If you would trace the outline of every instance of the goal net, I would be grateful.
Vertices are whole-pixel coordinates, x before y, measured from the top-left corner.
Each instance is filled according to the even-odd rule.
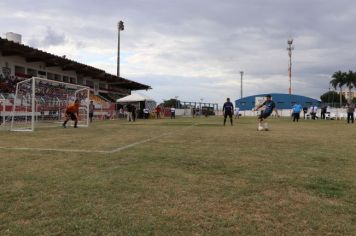
[[[34,131],[35,127],[45,127],[60,126],[65,118],[65,111],[67,106],[73,104],[76,99],[79,99],[80,105],[78,120],[78,126],[88,127],[89,123],[89,95],[90,91],[88,87],[72,84],[57,81],[34,77],[18,82],[16,86],[16,91],[12,104],[11,120],[10,122],[12,131]]]

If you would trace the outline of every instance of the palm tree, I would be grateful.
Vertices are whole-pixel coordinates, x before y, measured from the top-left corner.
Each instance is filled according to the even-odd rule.
[[[352,99],[351,95],[351,91],[353,87],[356,87],[356,73],[350,70],[348,73],[345,73],[344,84],[345,85],[347,86],[349,90],[348,103],[351,103]]]
[[[340,108],[342,105],[342,87],[345,83],[345,79],[346,73],[339,70],[340,71],[335,72],[332,76],[333,80],[330,81],[330,83],[335,90],[336,90],[338,86],[340,90]]]

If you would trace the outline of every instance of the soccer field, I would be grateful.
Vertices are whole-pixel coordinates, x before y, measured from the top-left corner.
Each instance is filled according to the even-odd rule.
[[[270,131],[256,131],[257,119],[243,117],[234,121],[234,126],[222,126],[222,117],[187,118],[152,120],[140,120],[132,124],[124,120],[96,122],[88,128],[44,128],[31,132],[0,132],[0,235],[239,235],[356,235],[356,124],[349,125],[344,121],[301,120],[298,124],[286,118],[269,119]]]

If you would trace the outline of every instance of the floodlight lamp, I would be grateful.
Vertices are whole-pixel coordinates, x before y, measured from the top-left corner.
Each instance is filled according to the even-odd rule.
[[[124,25],[123,21],[119,21],[118,25],[118,29],[122,31],[124,30]]]

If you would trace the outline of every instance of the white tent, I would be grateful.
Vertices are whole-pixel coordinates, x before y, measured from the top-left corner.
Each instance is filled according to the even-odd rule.
[[[129,103],[133,102],[150,101],[154,101],[154,100],[144,95],[138,94],[133,94],[129,95],[125,97],[119,99],[118,98],[116,102],[121,103]]]
[[[156,102],[152,99],[144,95],[140,94],[132,94],[127,96],[116,100],[117,103],[126,104],[130,103],[131,104],[137,104],[134,106],[139,109],[148,108],[150,112],[154,110],[156,106]]]

